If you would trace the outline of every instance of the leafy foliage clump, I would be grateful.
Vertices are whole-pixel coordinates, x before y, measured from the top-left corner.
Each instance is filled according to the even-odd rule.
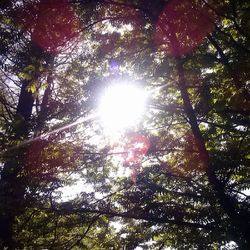
[[[1,152],[0,179],[0,249],[135,249],[139,246],[143,249],[162,249],[169,247],[180,249],[219,249],[231,241],[236,242],[239,249],[250,249],[249,178],[250,153],[249,148],[250,52],[249,1],[202,1],[198,0],[116,1],[69,1],[30,0],[26,1],[1,1],[0,6],[0,80],[0,143]],[[126,131],[115,143],[104,135],[96,113],[98,99],[104,89],[113,82],[126,79],[138,83],[150,93],[144,117],[139,125]],[[138,149],[134,145],[138,139],[145,142],[146,148]],[[67,198],[65,194],[70,188],[71,194],[76,189],[76,195]],[[129,153],[134,156],[133,161],[128,157]]]

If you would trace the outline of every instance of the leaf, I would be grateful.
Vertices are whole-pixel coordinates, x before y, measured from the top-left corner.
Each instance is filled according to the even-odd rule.
[[[31,94],[35,94],[35,93],[37,90],[36,84],[33,82],[27,86],[27,91],[33,93]]]
[[[18,74],[18,77],[24,80],[31,80],[32,78],[29,74],[22,72]]]

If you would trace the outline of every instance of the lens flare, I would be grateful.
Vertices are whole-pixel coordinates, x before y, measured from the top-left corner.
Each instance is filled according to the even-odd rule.
[[[155,40],[156,44],[162,49],[173,56],[180,56],[186,54],[190,52],[201,44],[209,33],[213,31],[215,22],[219,18],[217,13],[223,13],[223,4],[219,1],[209,0],[208,3],[191,0],[170,0],[166,5],[159,17],[156,25]]]
[[[31,37],[32,41],[45,51],[54,53],[59,52],[64,48],[67,43],[78,36],[80,31],[80,25],[78,17],[75,11],[71,5],[66,1],[52,0],[54,1],[39,1],[36,3],[25,3],[23,7],[16,10],[14,19],[18,22],[23,30],[31,33]]]

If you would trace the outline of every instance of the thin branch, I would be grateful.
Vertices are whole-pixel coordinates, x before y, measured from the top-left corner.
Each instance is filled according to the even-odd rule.
[[[78,240],[71,245],[68,249],[69,250],[78,245],[83,239],[87,234],[96,221],[101,215],[102,214],[99,214],[95,216],[94,217],[90,223],[89,224],[87,228],[84,233],[80,236]]]
[[[212,230],[216,228],[215,225],[211,224],[201,224],[193,222],[181,221],[174,219],[168,219],[167,216],[163,217],[159,217],[148,215],[149,214],[143,215],[138,215],[133,212],[130,211],[126,212],[120,212],[109,210],[103,210],[87,208],[78,208],[80,209],[74,208],[68,208],[70,209],[62,208],[64,209],[59,209],[53,210],[51,211],[65,214],[80,213],[94,213],[99,215],[104,215],[112,217],[117,217],[131,219],[142,220],[152,222],[159,223],[182,226],[193,228],[199,228],[207,230]]]

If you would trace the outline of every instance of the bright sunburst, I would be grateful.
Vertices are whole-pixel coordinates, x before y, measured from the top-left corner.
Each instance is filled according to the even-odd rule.
[[[136,125],[143,113],[145,107],[146,99],[146,92],[142,90],[142,89],[135,85],[123,83],[119,84],[117,83],[107,88],[104,93],[101,99],[100,104],[99,111],[102,124],[105,130],[112,133],[120,132],[126,128]]]

